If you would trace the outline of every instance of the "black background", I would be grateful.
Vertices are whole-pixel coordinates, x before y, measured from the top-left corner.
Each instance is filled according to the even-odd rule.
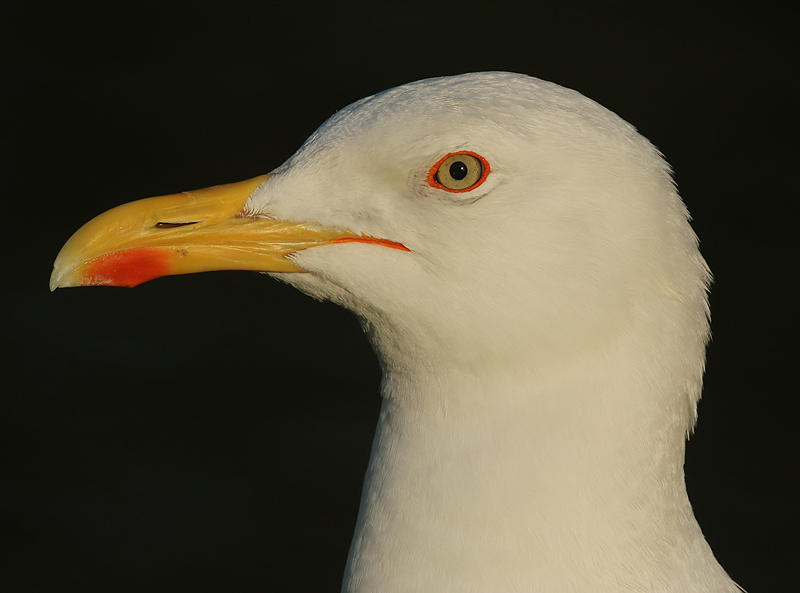
[[[726,3],[719,9],[683,9],[668,3],[557,4],[468,2],[384,3],[224,2],[2,3],[2,299],[4,344],[0,436],[2,440],[0,591],[339,591],[379,404],[377,363],[353,316],[330,304],[318,303],[258,273],[223,272],[160,279],[133,289],[88,288],[47,291],[51,262],[70,234],[95,214],[129,200],[254,177],[280,165],[333,111],[369,94],[416,79],[479,70],[520,71],[579,90],[634,123],[669,159],[715,278],[712,301],[714,331],[698,428],[687,449],[687,482],[697,516],[721,563],[749,592],[789,590],[796,585],[796,471],[797,361],[796,338],[797,63],[792,58],[792,20],[762,4]]]

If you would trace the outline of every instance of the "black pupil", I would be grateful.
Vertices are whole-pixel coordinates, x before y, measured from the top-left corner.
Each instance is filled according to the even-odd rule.
[[[452,163],[449,169],[450,176],[456,180],[461,180],[466,177],[468,172],[468,168],[466,164],[461,161],[457,161]]]

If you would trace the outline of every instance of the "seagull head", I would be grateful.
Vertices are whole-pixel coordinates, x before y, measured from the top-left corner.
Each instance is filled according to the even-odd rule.
[[[621,118],[576,92],[528,76],[506,73],[480,73],[418,81],[363,99],[335,113],[285,163],[267,175],[242,183],[134,202],[104,213],[80,229],[59,253],[50,287],[98,284],[132,285],[164,275],[223,269],[250,269],[269,273],[316,298],[334,301],[357,313],[388,370],[437,366],[545,374],[571,365],[582,356],[599,360],[622,344],[648,353],[669,352],[664,364],[680,367],[679,378],[693,405],[698,395],[708,329],[706,295],[709,275],[668,168],[658,151]]]

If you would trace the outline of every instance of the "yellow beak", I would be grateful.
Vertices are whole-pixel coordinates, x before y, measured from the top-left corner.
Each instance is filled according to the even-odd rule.
[[[99,285],[134,286],[161,276],[220,270],[244,270],[278,272],[305,272],[285,257],[296,251],[326,244],[355,241],[380,244],[399,249],[408,250],[399,243],[357,235],[349,231],[331,230],[307,224],[244,216],[242,210],[248,198],[271,175],[264,175],[246,181],[178,194],[149,198],[118,206],[94,218],[79,229],[64,245],[56,259],[50,281],[51,290],[61,287]]]

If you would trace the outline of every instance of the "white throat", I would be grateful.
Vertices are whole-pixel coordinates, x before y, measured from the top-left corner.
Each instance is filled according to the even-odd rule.
[[[411,591],[426,592],[573,591],[734,591],[738,590],[716,562],[691,511],[684,484],[683,459],[687,412],[675,404],[682,398],[664,397],[652,377],[631,375],[630,354],[625,347],[613,355],[598,356],[577,373],[558,372],[546,377],[503,372],[493,375],[425,369],[384,369],[383,402],[343,588],[346,592]]]

